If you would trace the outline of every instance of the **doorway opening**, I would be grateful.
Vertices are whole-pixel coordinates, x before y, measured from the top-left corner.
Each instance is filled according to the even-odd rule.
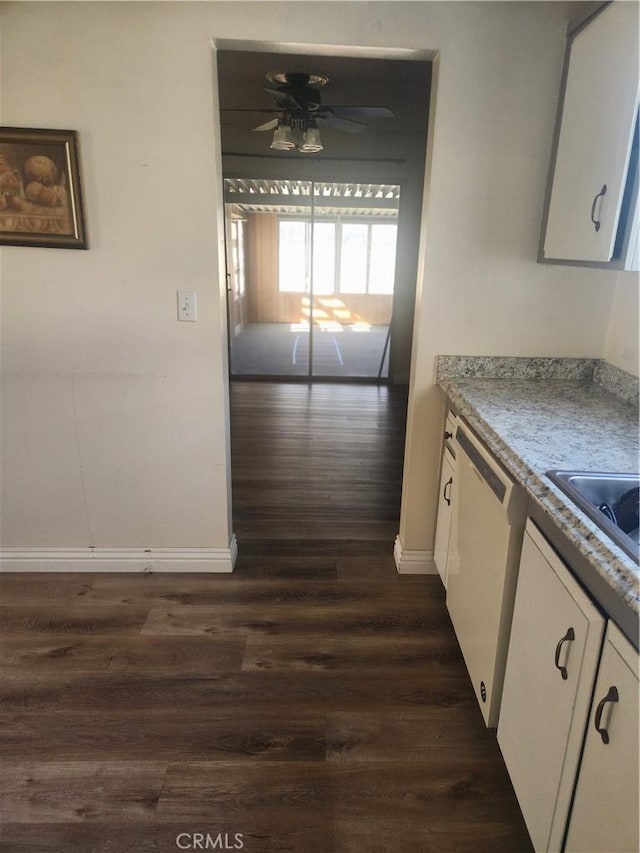
[[[388,376],[400,192],[400,185],[284,180],[225,179],[225,200],[228,278],[228,304],[231,377],[287,377],[386,380]]]
[[[409,384],[432,62],[415,51],[374,50],[373,55],[348,55],[352,48],[318,48],[318,53],[256,51],[247,43],[216,50],[223,170],[225,189],[230,375],[231,379],[261,378]],[[321,122],[322,150],[305,154],[300,146],[282,150],[275,142],[283,115],[273,93],[273,80],[296,75],[323,79],[322,108],[336,111],[332,121]],[[355,131],[350,111],[357,110],[360,123]]]

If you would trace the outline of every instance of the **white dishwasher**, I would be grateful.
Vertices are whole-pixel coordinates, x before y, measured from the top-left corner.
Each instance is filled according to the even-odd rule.
[[[453,488],[451,529],[447,567],[447,606],[486,725],[493,728],[497,725],[506,661],[526,511],[526,497],[524,492],[506,473],[480,441],[466,425],[458,425],[456,432],[456,475]]]

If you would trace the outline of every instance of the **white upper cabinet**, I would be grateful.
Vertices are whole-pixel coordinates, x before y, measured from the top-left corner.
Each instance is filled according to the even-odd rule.
[[[639,71],[638,3],[617,0],[604,9],[574,37],[571,47],[543,249],[543,258],[587,262],[609,262],[613,258],[630,160],[638,107]],[[633,209],[627,219],[633,220]]]

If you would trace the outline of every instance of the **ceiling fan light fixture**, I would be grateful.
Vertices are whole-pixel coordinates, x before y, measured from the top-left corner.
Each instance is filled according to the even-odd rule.
[[[302,143],[299,147],[299,151],[306,153],[316,153],[324,149],[323,148],[319,128],[315,126],[311,126],[303,134]]]
[[[271,149],[280,150],[289,150],[295,148],[296,144],[290,127],[285,124],[281,124],[275,129],[272,143],[270,144]]]

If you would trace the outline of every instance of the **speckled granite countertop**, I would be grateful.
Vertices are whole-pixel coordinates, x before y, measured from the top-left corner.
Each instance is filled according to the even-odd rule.
[[[631,473],[639,473],[638,413],[637,379],[593,360],[565,359],[497,359],[443,356],[439,358],[437,382],[452,404],[517,482],[524,486],[530,498],[555,524],[602,578],[637,616],[640,606],[637,565],[549,480],[544,472],[554,469]]]

